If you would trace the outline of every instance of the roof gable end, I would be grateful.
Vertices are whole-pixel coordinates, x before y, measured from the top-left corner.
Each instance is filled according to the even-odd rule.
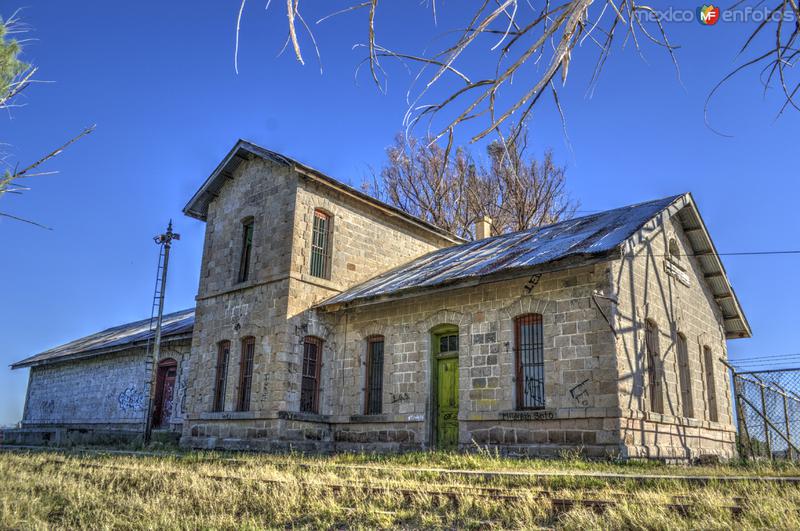
[[[371,207],[380,210],[385,214],[402,222],[413,225],[435,235],[448,244],[465,242],[462,238],[386,203],[339,181],[298,161],[245,140],[240,139],[223,159],[182,210],[186,215],[204,221],[206,220],[209,204],[217,197],[225,182],[232,177],[242,163],[257,157],[266,160],[289,166],[301,175],[354,198]]]
[[[705,282],[721,312],[726,336],[726,339],[747,338],[752,336],[752,331],[729,279],[713,241],[691,193],[686,193],[679,197],[654,218],[665,215],[678,220],[690,245],[693,258],[696,260],[703,274],[701,280]],[[633,245],[639,245],[646,237],[639,231],[628,240]]]

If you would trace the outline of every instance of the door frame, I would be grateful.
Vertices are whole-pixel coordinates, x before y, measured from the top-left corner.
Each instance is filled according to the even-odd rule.
[[[176,373],[175,379],[177,383],[177,361],[173,358],[165,358],[158,363],[156,374],[156,386],[153,407],[153,411],[151,417],[151,428],[156,429],[161,427],[163,414],[162,408],[164,387],[166,376],[170,369],[175,369]]]
[[[430,336],[430,355],[429,364],[430,384],[429,393],[431,405],[431,412],[429,426],[429,433],[430,449],[439,449],[438,436],[438,361],[441,359],[460,359],[461,342],[460,331],[458,325],[446,324],[441,324],[431,329]],[[457,335],[459,338],[459,347],[458,352],[440,355],[440,345],[439,338],[446,335]],[[460,394],[460,382],[457,380],[458,390]],[[458,364],[460,373],[460,361]],[[460,410],[460,399],[459,401],[459,412]]]

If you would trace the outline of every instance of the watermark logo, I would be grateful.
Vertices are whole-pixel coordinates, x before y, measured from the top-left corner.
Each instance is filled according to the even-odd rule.
[[[713,5],[703,5],[697,8],[697,19],[700,24],[705,25],[715,25],[720,18],[720,8]]]

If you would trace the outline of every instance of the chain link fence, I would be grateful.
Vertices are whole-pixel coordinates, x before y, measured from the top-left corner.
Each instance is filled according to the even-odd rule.
[[[740,456],[747,458],[788,459],[800,459],[800,378],[800,369],[788,369],[757,371],[738,371],[732,367],[736,410],[738,422],[738,447]]]

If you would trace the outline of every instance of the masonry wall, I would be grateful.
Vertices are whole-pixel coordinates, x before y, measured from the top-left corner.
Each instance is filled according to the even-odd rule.
[[[285,438],[315,443],[328,437],[327,428],[305,424],[305,417],[287,421],[288,414],[299,412],[303,325],[290,317],[317,302],[387,269],[449,242],[444,239],[382,214],[380,210],[334,190],[279,164],[253,159],[238,169],[209,207],[193,342],[196,363],[190,384],[190,419],[184,431],[184,444],[195,446],[254,447],[271,448]],[[321,208],[333,216],[332,233],[333,257],[330,280],[314,278],[308,274],[314,208]],[[243,338],[250,336],[256,340],[252,387],[249,411],[237,411]],[[218,344],[224,340],[232,341],[225,391],[224,410],[212,412]],[[251,217],[254,222],[251,280],[237,283],[242,237],[242,222]]]
[[[53,435],[47,437],[68,442],[74,439],[85,439],[88,443],[115,434],[122,437],[139,435],[143,426],[147,401],[146,384],[146,351],[142,348],[135,348],[88,359],[58,363],[31,368],[26,404],[22,421],[23,430],[42,430]],[[163,344],[160,359],[174,358],[178,363],[172,418],[176,430],[181,425],[185,412],[185,391],[188,379],[190,342],[185,340]],[[36,442],[36,433],[26,442]],[[27,437],[22,432],[19,437]]]
[[[192,344],[194,367],[190,377],[187,405],[188,413],[183,435],[183,443],[214,447],[217,440],[247,435],[246,426],[255,425],[253,420],[274,417],[285,401],[287,366],[279,361],[286,356],[286,327],[296,176],[287,166],[255,158],[242,164],[222,188],[208,209],[203,257]],[[253,377],[249,411],[236,411],[242,355],[242,340],[250,335],[255,338]],[[226,340],[231,342],[223,411],[213,412],[218,343]],[[253,237],[250,271],[247,281],[240,282],[238,277],[243,239],[244,221],[253,220]],[[235,431],[245,425],[241,434]]]
[[[718,358],[727,359],[726,341],[721,313],[707,285],[678,219],[665,213],[641,230],[634,240],[641,240],[641,244],[628,246],[625,257],[613,264],[613,276],[618,289],[615,323],[618,333],[620,400],[622,419],[621,434],[624,452],[630,457],[692,458],[709,453],[729,458],[735,454],[735,435],[728,371]],[[658,329],[660,355],[654,367],[661,388],[664,407],[664,414],[653,412],[651,405],[651,395],[654,391],[648,384],[648,370],[644,327],[647,320],[653,321]],[[691,390],[691,415],[685,415],[677,345],[678,332],[686,337],[688,348],[688,371]],[[711,349],[718,422],[710,421],[710,395],[703,350],[706,346]],[[669,244],[671,238],[678,245],[680,259],[670,257]]]
[[[431,330],[445,324],[459,326],[459,444],[460,448],[497,447],[506,453],[526,455],[555,455],[566,449],[578,449],[591,456],[615,455],[619,452],[617,374],[613,333],[592,299],[593,293],[608,293],[611,287],[608,266],[601,264],[548,274],[532,280],[524,278],[429,294],[322,315],[323,323],[312,326],[330,330],[323,384],[324,407],[332,428],[333,447],[338,450],[389,450],[433,447],[431,388]],[[543,314],[546,409],[533,411],[516,411],[513,325],[515,317],[533,312]],[[372,335],[384,335],[383,414],[364,416],[366,338]]]
[[[319,417],[299,414],[303,338],[316,330],[292,316],[362,280],[450,242],[383,213],[379,209],[335,191],[282,165],[256,159],[242,165],[210,204],[193,339],[195,366],[190,382],[189,415],[183,434],[183,444],[199,447],[252,448],[270,449],[286,447],[288,440],[297,448],[306,442],[313,448],[330,439],[328,426],[318,424]],[[314,208],[321,208],[333,216],[332,231],[333,259],[330,280],[313,278],[308,273]],[[243,337],[255,337],[255,356],[249,411],[236,411]],[[232,341],[223,411],[212,411],[218,344],[224,340]],[[237,280],[242,238],[242,220],[251,218],[255,221],[251,280],[238,284]]]
[[[355,285],[434,250],[453,245],[453,241],[410,223],[397,215],[389,215],[378,207],[367,205],[362,201],[337,191],[306,176],[299,175],[296,199],[291,263],[292,281],[288,315],[293,316],[326,299]],[[332,258],[329,278],[323,279],[309,275],[313,224],[313,215],[317,208],[332,216]]]

